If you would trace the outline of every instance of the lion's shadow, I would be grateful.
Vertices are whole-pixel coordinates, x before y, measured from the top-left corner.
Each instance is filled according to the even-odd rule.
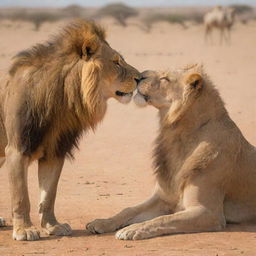
[[[239,224],[227,224],[226,228],[221,231],[218,232],[222,233],[237,232],[242,232],[242,233],[246,232],[251,233],[256,233],[256,224],[251,225]],[[109,236],[114,236],[114,233],[99,234],[99,235],[92,234],[85,230],[81,229],[76,229],[78,230],[73,230],[72,234],[70,237],[74,238],[79,237],[87,237],[96,236],[100,237]],[[64,237],[52,236],[48,236],[50,237],[41,238],[44,240],[55,240],[63,238]],[[174,235],[183,235],[181,234],[171,234]],[[206,232],[201,232],[204,233],[208,233]],[[190,234],[193,235],[193,233]]]
[[[252,233],[256,233],[256,224],[251,225],[247,224],[227,224],[226,228],[221,231],[215,233],[227,233],[240,232],[244,233],[245,232]],[[73,238],[82,237],[101,236],[99,237],[110,236],[114,236],[114,233],[99,234],[99,235],[92,234],[87,231],[83,229],[75,229],[77,230],[73,230],[72,235],[67,237]],[[43,241],[56,240],[56,241],[60,240],[66,236],[45,236],[43,235],[40,240]],[[6,227],[1,227],[1,232],[4,231],[10,231],[12,230],[12,226],[8,226]],[[174,235],[183,235],[181,234],[171,234]],[[201,232],[204,233],[209,233],[207,232]],[[192,235],[193,235],[193,233],[189,234]]]
[[[226,228],[220,232],[252,232],[252,233],[256,232],[256,223],[254,224],[227,224]]]
[[[68,237],[73,238],[80,237],[84,237],[99,236],[99,235],[90,233],[84,229],[78,229],[74,230],[73,228],[72,233],[72,235],[70,236],[64,236],[46,235],[43,231],[41,234],[40,241],[44,241],[55,240],[57,241],[62,239],[63,238]],[[8,225],[4,227],[1,227],[0,229],[0,233],[3,232],[12,232],[13,227],[12,225]],[[102,236],[114,235],[114,233],[107,233],[105,234],[100,234],[101,237]]]
[[[72,235],[67,237],[73,238],[84,237],[101,236],[101,237],[104,236],[114,235],[114,233],[98,234],[94,234],[90,233],[87,231],[83,229],[78,229],[74,230],[73,228],[72,233]],[[47,236],[41,237],[41,239],[46,241],[51,240],[60,240],[66,236],[56,236],[52,235],[54,236]]]

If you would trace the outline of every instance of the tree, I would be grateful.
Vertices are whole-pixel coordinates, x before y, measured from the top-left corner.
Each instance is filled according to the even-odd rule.
[[[99,10],[96,16],[100,17],[109,16],[113,17],[117,22],[123,26],[126,26],[127,24],[126,22],[128,18],[135,16],[139,15],[138,14],[137,10],[126,5],[122,3],[117,3],[113,4],[110,4],[103,7]]]

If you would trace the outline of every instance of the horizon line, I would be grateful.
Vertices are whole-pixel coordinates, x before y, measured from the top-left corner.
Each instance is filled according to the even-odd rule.
[[[7,4],[1,5],[0,3],[0,8],[60,8],[67,7],[71,5],[75,5],[80,6],[86,8],[99,8],[107,5],[109,4],[101,5],[88,5],[78,4],[58,5],[32,5],[28,4],[24,5],[13,5]],[[179,7],[183,8],[200,7],[209,7],[216,6],[216,4],[202,4],[180,5],[175,4],[173,5],[126,5],[135,8],[166,8],[171,7],[175,8]],[[256,7],[256,3],[252,3],[254,4],[246,4],[249,6]],[[237,4],[222,4],[222,6],[226,6],[235,5]]]

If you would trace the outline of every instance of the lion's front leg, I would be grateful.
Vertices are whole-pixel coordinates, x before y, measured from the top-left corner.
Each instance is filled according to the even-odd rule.
[[[145,239],[168,234],[187,233],[199,232],[216,231],[222,230],[225,226],[225,219],[223,211],[223,192],[217,188],[206,183],[203,178],[200,182],[198,182],[185,188],[183,196],[183,204],[185,209],[170,215],[162,216],[156,218],[142,223],[132,225],[119,230],[116,234],[116,239],[127,240],[136,240]]]
[[[10,186],[12,206],[13,226],[13,240],[37,240],[40,238],[40,234],[38,230],[34,227],[32,225],[29,214],[30,210],[30,204],[28,195],[27,180],[27,171],[29,162],[29,158],[25,156],[21,153],[14,147],[8,146],[6,149],[6,166],[8,170]]]
[[[67,224],[60,224],[56,219],[54,212],[54,207],[58,183],[59,179],[62,169],[64,161],[64,158],[56,158],[52,160],[39,160],[38,175],[39,181],[39,185],[41,196],[40,198],[39,211],[41,219],[41,226],[47,233],[51,235],[55,235],[64,236],[71,235],[72,231],[71,227]]]
[[[127,208],[123,210],[119,213],[112,217],[108,219],[97,219],[87,224],[86,229],[92,233],[104,233],[113,232],[121,228],[131,224],[136,223],[142,222],[156,217],[162,215],[170,213],[170,207],[164,201],[160,199],[159,195],[156,192],[152,197],[140,204],[136,206]]]
[[[116,238],[122,240],[137,240],[146,239],[150,238],[169,234],[184,233],[189,233],[209,231],[218,231],[222,229],[222,225],[218,222],[218,218],[212,215],[212,213],[203,207],[198,207],[191,208],[171,215],[161,216],[152,220],[141,223],[131,225],[120,230],[116,234]]]

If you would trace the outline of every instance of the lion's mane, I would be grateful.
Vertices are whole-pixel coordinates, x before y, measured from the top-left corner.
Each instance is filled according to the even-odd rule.
[[[21,52],[15,57],[12,65],[9,71],[10,78],[8,87],[15,89],[22,84],[25,89],[21,91],[19,103],[18,123],[20,134],[19,143],[23,153],[26,155],[31,155],[42,145],[47,148],[47,157],[55,157],[72,156],[72,149],[77,146],[78,140],[84,130],[88,128],[94,129],[99,121],[103,118],[106,108],[106,104],[102,99],[99,86],[100,74],[102,67],[96,60],[88,62],[85,66],[85,60],[90,56],[91,52],[96,50],[100,42],[106,43],[105,38],[105,31],[93,22],[83,21],[77,21],[67,27],[50,41],[43,44],[38,44],[30,49]]]

